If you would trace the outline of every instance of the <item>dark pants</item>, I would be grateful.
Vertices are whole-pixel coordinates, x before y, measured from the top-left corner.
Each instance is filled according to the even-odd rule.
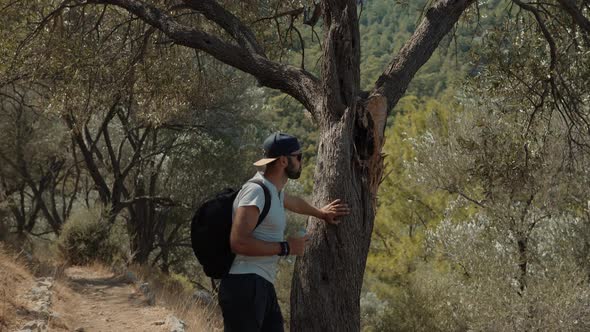
[[[225,332],[280,332],[284,331],[283,320],[273,284],[260,276],[253,274],[231,274],[221,280],[219,292],[219,303],[221,307],[223,315]]]

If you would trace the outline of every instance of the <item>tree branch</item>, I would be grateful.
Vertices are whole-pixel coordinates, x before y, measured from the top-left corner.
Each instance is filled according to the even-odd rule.
[[[143,2],[139,0],[91,0],[87,3],[111,4],[122,8],[135,15],[142,20],[160,30],[177,44],[204,51],[220,61],[256,77],[259,83],[264,86],[279,90],[290,95],[299,101],[312,113],[316,107],[316,96],[320,91],[319,80],[309,72],[299,68],[271,61],[263,54],[249,33],[236,31],[236,29],[244,26],[238,19],[224,10],[220,13],[218,5],[209,0],[203,2],[186,0],[188,4],[193,8],[203,9],[202,13],[222,27],[240,43],[247,46],[236,46],[208,33],[181,24],[155,6]]]
[[[387,108],[389,112],[394,107],[405,92],[411,80],[419,69],[428,61],[440,42],[451,30],[462,14],[475,0],[440,0],[427,10],[421,22],[412,36],[393,59],[387,68],[377,81],[371,93],[383,95],[387,98]]]
[[[105,204],[110,201],[110,191],[103,176],[100,172],[95,160],[92,152],[86,144],[72,114],[65,114],[63,117],[67,125],[71,132],[72,139],[81,151],[85,164],[98,190],[102,203]]]
[[[201,13],[209,20],[216,23],[234,38],[239,45],[250,53],[258,54],[266,58],[264,51],[257,41],[254,34],[249,27],[245,25],[234,15],[221,6],[214,0],[184,0],[184,2],[188,7]]]
[[[524,3],[519,0],[513,0],[514,3],[524,10],[531,12],[534,16],[541,30],[543,35],[548,43],[550,48],[550,72],[549,74],[552,80],[553,79],[554,71],[556,66],[557,60],[557,49],[556,44],[553,38],[541,16],[538,9],[533,6],[529,4]]]
[[[583,15],[581,10],[576,7],[575,1],[569,0],[557,0],[563,9],[570,15],[577,25],[588,33],[590,33],[590,21]]]
[[[143,146],[143,145],[145,141],[152,129],[152,127],[148,126],[145,130],[143,134],[138,143],[137,147],[134,151],[134,153],[129,163],[124,169],[121,173],[121,178],[126,178],[129,173],[137,164],[137,163],[140,159]]]
[[[252,22],[253,23],[257,23],[266,20],[275,20],[282,17],[288,16],[295,17],[300,15],[304,12],[305,8],[304,7],[300,7],[300,8],[293,9],[288,11],[274,14],[275,15],[260,18]]]

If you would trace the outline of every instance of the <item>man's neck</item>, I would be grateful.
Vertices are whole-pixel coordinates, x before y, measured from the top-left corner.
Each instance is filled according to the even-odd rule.
[[[283,189],[286,184],[288,180],[288,178],[284,172],[274,172],[267,170],[266,169],[263,173],[264,177],[269,181],[276,187],[278,192],[279,192]]]

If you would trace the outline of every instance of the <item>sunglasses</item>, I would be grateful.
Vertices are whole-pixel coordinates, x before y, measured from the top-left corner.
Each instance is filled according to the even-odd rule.
[[[302,159],[302,153],[297,153],[299,154],[292,154],[288,155],[291,156],[295,157],[300,163]]]

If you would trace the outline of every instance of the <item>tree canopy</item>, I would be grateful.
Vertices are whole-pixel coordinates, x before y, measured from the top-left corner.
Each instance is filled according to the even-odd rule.
[[[586,163],[588,150],[589,6],[586,1],[562,0],[531,2],[522,0],[484,1],[270,1],[194,0],[172,1],[108,0],[42,2],[25,0],[0,2],[3,15],[0,66],[0,93],[3,123],[0,173],[4,215],[11,233],[57,236],[76,211],[101,206],[100,225],[124,224],[134,260],[184,272],[197,268],[188,264],[187,222],[193,208],[217,188],[243,182],[253,170],[247,166],[260,154],[259,141],[271,130],[286,130],[303,138],[307,165],[302,185],[317,206],[342,197],[354,210],[339,227],[330,227],[313,218],[306,222],[310,239],[305,255],[297,259],[292,282],[290,326],[293,330],[357,330],[362,328],[387,330],[524,329],[586,329],[588,320],[583,308],[587,278]],[[559,272],[560,268],[575,277],[568,283]],[[563,243],[584,243],[579,250]],[[500,285],[496,294],[488,285]]]

